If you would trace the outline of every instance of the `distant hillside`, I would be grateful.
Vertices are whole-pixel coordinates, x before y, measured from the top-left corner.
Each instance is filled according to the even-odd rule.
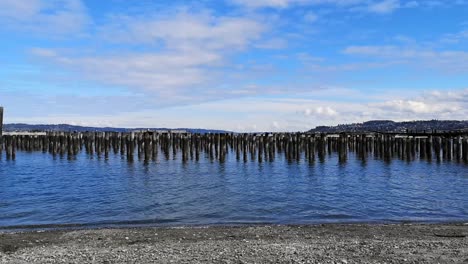
[[[396,122],[389,120],[373,120],[362,123],[346,124],[335,126],[319,126],[309,131],[315,133],[328,133],[351,132],[407,132],[405,131],[419,132],[435,130],[444,131],[468,129],[468,121],[445,121],[440,120],[420,121]]]
[[[53,131],[74,132],[72,131],[81,132],[89,131],[100,132],[126,132],[147,130],[160,131],[165,131],[169,130],[176,131],[185,131],[193,133],[202,133],[200,134],[209,133],[229,133],[229,131],[218,130],[204,129],[180,128],[173,129],[165,128],[126,128],[104,127],[93,127],[77,126],[65,124],[43,125],[17,124],[4,124],[3,130],[8,132],[17,131]]]

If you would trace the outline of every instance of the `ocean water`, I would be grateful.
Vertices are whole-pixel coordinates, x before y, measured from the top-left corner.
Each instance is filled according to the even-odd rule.
[[[83,153],[71,159],[39,152],[18,152],[15,160],[0,159],[0,228],[59,226],[174,225],[254,224],[259,223],[283,224],[421,221],[425,222],[468,221],[468,165],[464,162],[415,160],[407,161],[399,159],[383,160],[370,155],[367,159],[358,158],[354,153],[349,153],[345,161],[339,159],[336,153],[327,154],[321,159],[311,163],[303,159],[295,161],[288,160],[279,155],[272,161],[261,162],[236,160],[235,153],[228,153],[225,161],[221,162],[202,156],[199,161],[191,160],[183,162],[180,156],[160,157],[150,162],[136,160],[131,162],[119,154],[110,154],[108,158],[93,156]]]

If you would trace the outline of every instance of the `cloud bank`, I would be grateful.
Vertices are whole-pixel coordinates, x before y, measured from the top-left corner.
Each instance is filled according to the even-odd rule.
[[[398,18],[409,12],[422,16],[466,6],[466,1],[337,0],[267,0],[249,1],[241,0],[152,3],[129,4],[125,1],[105,2],[88,2],[77,0],[34,0],[24,1],[0,0],[0,21],[4,52],[0,59],[4,65],[0,71],[0,101],[9,111],[6,122],[57,123],[71,122],[77,124],[134,127],[150,126],[214,128],[241,131],[303,131],[319,125],[330,125],[376,119],[408,120],[413,119],[465,119],[468,113],[467,74],[468,70],[467,29],[461,21],[458,28],[446,28],[442,31],[428,30],[421,37],[400,24]]]

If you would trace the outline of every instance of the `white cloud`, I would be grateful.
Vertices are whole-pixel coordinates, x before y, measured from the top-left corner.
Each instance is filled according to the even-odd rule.
[[[285,8],[294,3],[300,2],[304,2],[305,1],[291,0],[254,0],[256,1],[248,0],[232,0],[234,3],[240,5],[245,6],[249,8],[263,8],[267,7],[276,8]]]
[[[352,12],[364,12],[384,15],[389,14],[401,8],[432,8],[443,7],[460,6],[468,4],[468,1],[464,0],[414,0],[410,1],[392,0],[227,0],[236,5],[245,7],[251,9],[274,8],[275,9],[285,9],[298,6],[328,6],[337,7]],[[309,17],[315,22],[316,17],[313,15]]]
[[[90,17],[87,15],[86,8],[80,0],[56,0],[52,1],[46,0],[27,0],[22,1],[16,0],[0,0],[0,22],[5,29],[19,29],[27,32],[38,33],[47,33],[48,38],[52,35],[68,35],[81,33],[84,27],[91,23]]]
[[[419,114],[417,113],[432,113],[430,112],[437,110],[433,108],[433,107],[422,101],[404,100],[396,100],[392,101],[389,101],[378,105],[382,107],[382,108],[387,109],[393,111],[407,112]],[[444,110],[442,109],[437,109],[440,110]]]
[[[143,18],[123,16],[116,16],[111,19],[108,24],[101,27],[99,31],[107,41],[123,43],[145,44],[156,45],[162,43],[165,48],[173,50],[220,49],[240,49],[244,48],[249,44],[251,40],[259,38],[261,33],[265,31],[265,27],[257,21],[244,17],[215,16],[207,14],[193,14],[185,12],[181,12],[168,16],[162,17],[155,15]]]
[[[349,46],[343,50],[343,53],[349,55],[361,56],[373,59],[378,59],[381,63],[383,59],[390,64],[399,63],[403,64],[414,65],[419,68],[432,68],[444,71],[445,73],[454,74],[468,72],[468,52],[462,51],[451,51],[453,50],[438,51],[427,48],[420,48],[393,46]]]
[[[222,61],[222,55],[208,51],[198,51],[197,53],[185,52],[168,52],[162,53],[130,54],[115,56],[104,56],[82,57],[78,58],[59,55],[51,50],[38,49],[33,51],[37,55],[42,56],[49,60],[57,64],[82,73],[88,78],[99,81],[108,85],[116,85],[168,94],[177,93],[174,89],[181,88],[185,88],[205,82],[210,75],[206,72],[205,67],[214,66]]]
[[[435,91],[426,93],[418,97],[409,99],[403,99],[386,101],[378,103],[374,103],[369,105],[377,115],[384,115],[396,120],[413,120],[417,119],[421,120],[426,119],[456,119],[465,120],[468,115],[468,89],[458,91]]]
[[[385,14],[390,13],[399,8],[400,8],[400,4],[399,0],[384,0],[374,3],[373,3],[368,6],[368,10],[371,12],[377,13],[380,14]]]
[[[42,4],[40,0],[21,1],[13,0],[0,0],[0,16],[3,18],[7,18],[17,20],[25,20],[32,16],[36,15],[40,12]]]
[[[279,122],[275,121],[273,121],[272,126],[273,130],[276,130],[274,131],[279,130],[281,129],[281,124],[280,126]]]
[[[305,22],[312,23],[318,20],[319,18],[319,16],[313,12],[310,11],[306,13],[303,18]]]
[[[368,0],[229,0],[234,4],[242,6],[253,9],[258,8],[278,8],[282,9],[287,8],[292,6],[303,5],[331,5],[341,7],[345,7],[352,6],[360,4],[364,4],[368,2]]]
[[[255,45],[255,47],[263,49],[283,49],[287,47],[288,45],[288,41],[284,39],[280,38],[271,38],[273,39],[268,39],[259,43]]]
[[[65,111],[55,111],[66,107],[70,113],[76,112],[81,114],[42,114],[44,112],[30,111],[23,116],[14,116],[8,115],[8,122],[47,123],[74,123],[82,125],[114,126],[131,127],[180,127],[225,129],[242,132],[263,131],[304,131],[319,125],[334,125],[348,123],[361,122],[374,119],[390,119],[398,121],[432,119],[465,119],[468,115],[468,89],[458,91],[429,91],[413,97],[403,97],[386,100],[375,100],[369,103],[361,103],[367,98],[362,98],[356,102],[327,100],[319,100],[309,95],[302,98],[276,99],[256,97],[200,103],[196,105],[171,107],[167,108],[151,108],[151,102],[145,98],[137,97],[129,98],[127,103],[123,97],[106,97],[94,102],[92,98],[84,98],[68,97],[55,98],[57,104],[44,105],[44,101],[55,100],[47,97],[34,101],[28,101],[27,106],[33,108],[53,108],[55,113],[61,113]],[[18,99],[17,104],[8,105],[8,109],[13,112],[16,105],[24,106],[26,98],[12,98],[13,102]],[[146,109],[131,107],[135,104],[146,104]],[[108,108],[106,112],[93,110],[101,106]],[[117,101],[122,107],[112,110]],[[84,111],[88,106],[92,106],[89,111]],[[108,100],[117,100],[112,103]]]
[[[350,55],[358,55],[371,56],[388,57],[392,57],[397,54],[399,54],[399,52],[403,50],[399,47],[393,46],[349,46],[349,47],[344,48],[343,53]],[[403,56],[410,56],[415,54],[415,50],[406,50],[406,51]]]
[[[40,48],[31,50],[33,54],[45,60],[78,72],[85,78],[98,81],[104,85],[125,87],[155,93],[166,99],[183,101],[190,100],[197,101],[201,97],[205,97],[218,93],[219,83],[227,81],[227,75],[220,76],[220,71],[231,71],[233,66],[228,64],[230,56],[253,45],[254,41],[259,39],[266,28],[255,20],[241,17],[220,17],[204,14],[189,14],[184,11],[170,17],[134,18],[111,19],[110,24],[101,27],[102,38],[111,42],[130,46],[137,45],[145,50],[140,52],[132,50],[105,55],[93,54],[85,54],[77,50],[65,53],[57,50]]]
[[[330,117],[335,116],[337,115],[337,111],[336,111],[332,108],[329,106],[319,106],[312,109],[311,108],[307,108],[304,112],[305,115],[308,116],[314,116],[312,115],[321,116],[326,116]]]
[[[213,121],[214,127],[235,130],[240,127],[242,131],[304,131],[319,125],[332,125],[365,121],[375,119],[392,119],[396,121],[430,119],[465,119],[468,114],[468,89],[460,91],[432,91],[410,98],[392,99],[369,103],[345,102],[307,98],[301,99],[277,99],[249,98],[238,100],[229,100],[202,104],[198,106],[189,108],[196,114],[200,111]],[[230,122],[220,121],[227,115],[231,116]],[[219,127],[214,124],[219,119]],[[251,129],[254,124],[256,129]]]
[[[333,6],[343,8],[350,8],[349,11],[363,11],[381,14],[388,14],[401,7],[417,7],[419,2],[412,1],[402,6],[399,0],[254,0],[229,0],[237,5],[243,6],[251,9],[268,8],[284,9],[289,7],[301,5],[306,6]],[[307,16],[312,21],[314,21],[318,18],[314,15]]]
[[[409,8],[414,8],[419,6],[420,5],[419,2],[415,1],[410,1],[406,3],[405,2],[404,7]]]
[[[34,55],[46,58],[54,58],[59,55],[53,50],[44,48],[32,48],[31,51]]]
[[[468,30],[463,30],[459,32],[454,34],[446,34],[446,35],[442,37],[440,41],[443,43],[460,43],[460,42],[468,40]]]

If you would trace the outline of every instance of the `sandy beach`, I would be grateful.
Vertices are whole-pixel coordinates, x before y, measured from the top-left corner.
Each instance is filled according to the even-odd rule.
[[[145,228],[33,231],[12,233],[4,232],[0,234],[0,263],[468,263],[468,224],[339,224],[296,226],[183,227],[171,228]]]

